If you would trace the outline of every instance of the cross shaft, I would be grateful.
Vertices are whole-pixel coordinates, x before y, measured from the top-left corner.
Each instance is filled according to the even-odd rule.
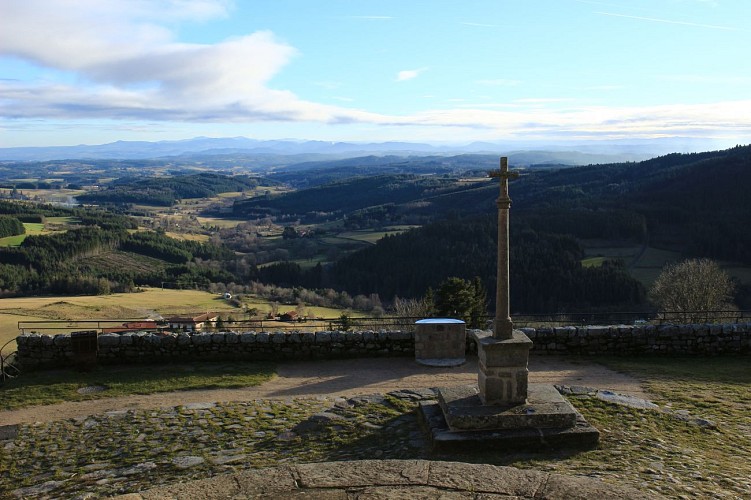
[[[507,157],[500,157],[500,169],[488,172],[490,178],[499,178],[500,188],[500,195],[496,202],[498,209],[498,242],[497,265],[496,308],[493,338],[505,340],[513,338],[513,323],[510,316],[509,283],[509,215],[511,200],[508,194],[508,180],[519,177],[519,172],[509,171]]]

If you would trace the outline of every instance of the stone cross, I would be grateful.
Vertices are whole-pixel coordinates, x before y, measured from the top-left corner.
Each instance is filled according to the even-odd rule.
[[[511,202],[508,192],[508,180],[518,178],[520,173],[508,170],[508,157],[500,157],[500,169],[488,172],[490,178],[499,178],[500,190],[500,195],[496,202],[498,209],[498,239],[497,264],[496,310],[494,324],[494,338],[503,340],[513,338],[513,325],[510,315],[509,288],[509,213]]]

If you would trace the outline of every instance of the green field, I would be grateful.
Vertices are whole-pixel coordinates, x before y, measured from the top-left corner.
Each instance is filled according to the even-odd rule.
[[[606,257],[589,257],[582,260],[581,263],[583,267],[597,267],[601,266],[605,261],[610,260]]]
[[[338,234],[338,237],[343,239],[361,241],[366,243],[373,244],[387,235],[396,235],[404,231],[396,231],[357,231],[343,232]]]
[[[21,297],[0,299],[0,346],[13,339],[19,334],[18,321],[72,320],[62,325],[58,324],[59,331],[47,330],[48,333],[62,333],[78,327],[74,320],[93,320],[140,319],[160,315],[164,317],[186,314],[195,315],[209,311],[240,319],[244,318],[244,310],[236,307],[219,295],[202,291],[146,288],[140,293],[122,293],[100,296]],[[306,306],[306,314],[312,317],[323,318],[337,318],[345,311],[333,308]],[[244,302],[244,306],[249,309],[256,308],[262,315],[272,310],[268,300],[260,298],[250,298]],[[297,305],[279,305],[279,312],[295,311]],[[362,313],[346,311],[349,317],[363,317]],[[15,351],[15,344],[11,343],[3,353]],[[278,327],[293,326],[297,324],[288,325],[279,322]],[[30,332],[34,325],[27,325]]]
[[[26,233],[21,235],[17,235],[0,238],[0,246],[9,247],[18,246],[25,240],[27,236],[43,234],[50,232],[45,230],[45,227],[43,223],[23,223]]]
[[[197,314],[208,311],[216,312],[229,311],[235,312],[239,310],[226,302],[223,298],[211,293],[191,290],[167,290],[146,288],[142,293],[123,293],[100,296],[69,296],[5,298],[0,300],[0,346],[13,339],[19,334],[17,321],[60,320],[123,319],[145,318],[156,313],[166,316],[181,314]]]
[[[24,241],[27,236],[25,233],[21,235],[9,236],[8,237],[0,238],[0,247],[15,247],[20,245]]]
[[[651,247],[647,247],[640,257],[641,246],[622,246],[608,245],[608,242],[600,242],[594,243],[584,241],[586,257],[581,261],[582,267],[593,267],[600,266],[607,260],[623,260],[629,267],[630,274],[647,288],[651,286],[667,264],[676,263],[684,259],[680,252]],[[720,266],[731,276],[746,284],[751,283],[751,267],[729,262],[719,262]],[[638,260],[634,261],[638,255]]]
[[[68,216],[54,216],[52,217],[46,217],[45,220],[48,225],[73,225],[80,224],[80,219],[76,217]]]
[[[225,219],[210,217],[204,217],[200,216],[196,218],[202,226],[215,226],[223,229],[236,227],[238,225],[246,221],[241,220],[237,220]]]

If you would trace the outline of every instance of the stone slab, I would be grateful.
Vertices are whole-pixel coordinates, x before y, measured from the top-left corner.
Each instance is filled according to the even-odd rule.
[[[478,386],[472,385],[437,388],[438,400],[448,426],[453,431],[541,428],[564,428],[576,426],[577,413],[573,406],[550,384],[529,384],[526,403],[511,405],[484,405],[479,394]]]
[[[570,500],[574,499],[623,500],[649,500],[663,498],[656,494],[590,478],[546,473],[541,471],[489,465],[439,461],[368,460],[348,462],[332,462],[303,465],[290,465],[273,468],[247,471],[159,487],[146,491],[118,496],[117,500],[183,499],[187,500],[208,499],[270,498],[277,499],[392,499],[399,500],[407,498],[416,500],[429,499],[525,499]],[[366,478],[350,475],[346,478],[338,478],[351,467],[368,473]],[[404,471],[407,477],[395,476],[400,471]],[[300,481],[304,475],[308,481]]]
[[[463,358],[446,358],[424,359],[416,359],[417,363],[425,366],[440,367],[454,367],[463,365],[466,361],[466,358],[462,357]]]
[[[510,451],[532,451],[556,449],[573,449],[582,450],[596,448],[599,442],[599,431],[591,425],[577,412],[575,426],[563,428],[530,428],[495,430],[453,431],[449,429],[440,406],[437,402],[421,402],[419,412],[430,438],[433,450],[439,452]]]

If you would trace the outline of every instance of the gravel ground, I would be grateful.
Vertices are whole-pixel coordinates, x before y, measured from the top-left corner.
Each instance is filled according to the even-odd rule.
[[[477,382],[477,358],[473,356],[462,366],[450,368],[436,368],[420,365],[410,358],[389,358],[291,362],[278,365],[278,376],[260,386],[236,389],[195,390],[101,399],[25,408],[17,410],[0,412],[0,425],[41,422],[81,417],[125,409],[153,409],[190,403],[210,401],[245,401],[259,399],[287,400],[292,398],[324,395],[348,397],[359,394],[384,393],[396,390],[469,384]],[[647,397],[640,381],[586,360],[532,355],[529,362],[530,382],[591,386],[641,397]]]

